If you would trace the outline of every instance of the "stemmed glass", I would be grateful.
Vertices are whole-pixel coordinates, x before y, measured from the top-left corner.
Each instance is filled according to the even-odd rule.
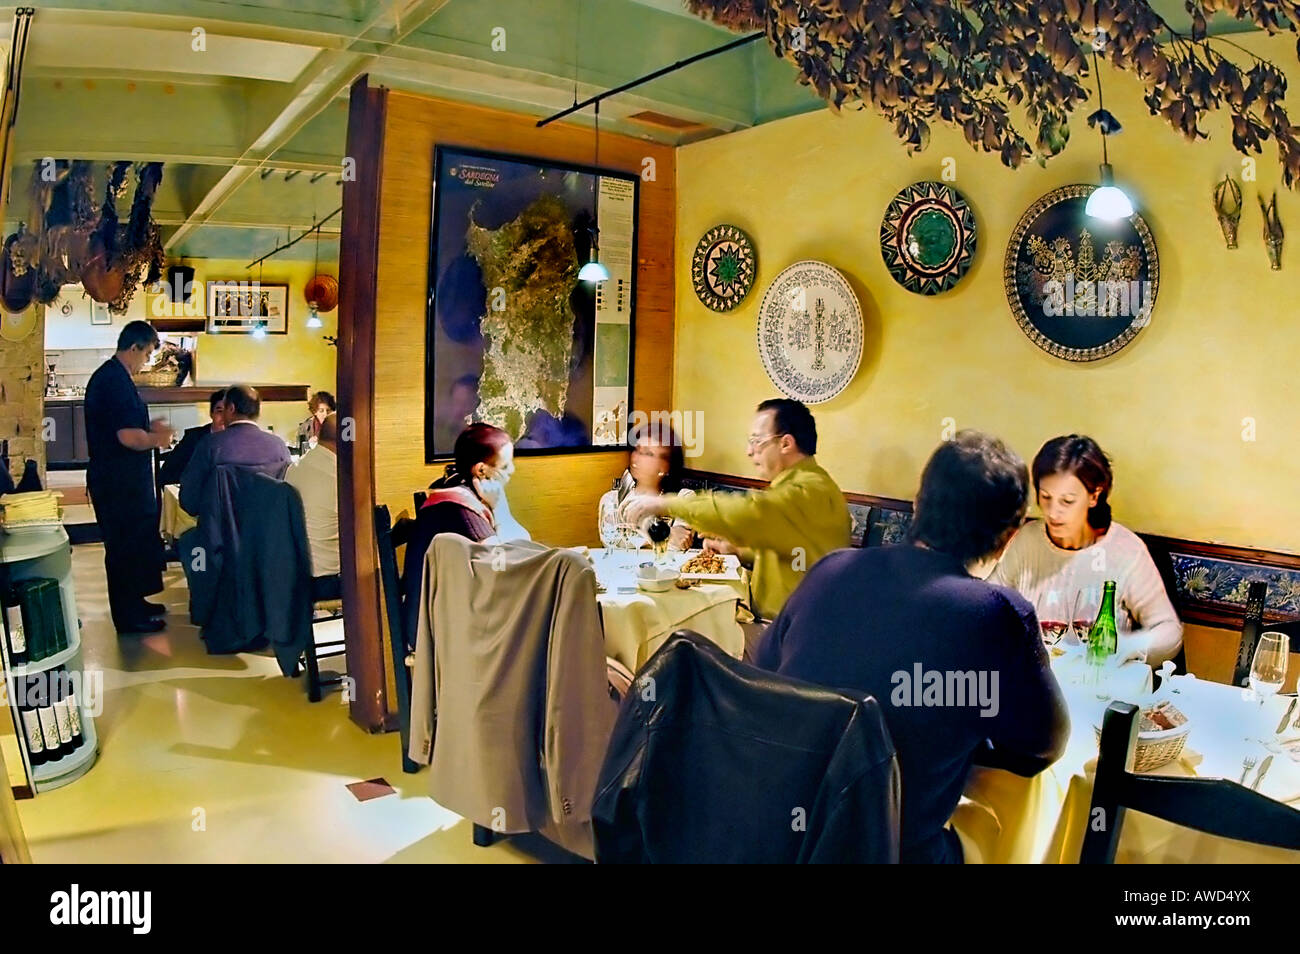
[[[1260,637],[1255,650],[1249,674],[1249,687],[1259,702],[1259,713],[1264,713],[1266,700],[1279,692],[1285,680],[1288,664],[1289,638],[1286,634],[1277,632],[1264,632]],[[1263,728],[1264,738],[1258,739],[1267,749],[1270,745],[1266,738],[1272,734],[1271,725]],[[1271,723],[1271,716],[1263,716],[1263,722]]]

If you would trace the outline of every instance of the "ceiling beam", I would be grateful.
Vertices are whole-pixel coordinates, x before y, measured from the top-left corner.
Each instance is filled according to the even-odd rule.
[[[279,112],[242,152],[239,160],[200,201],[187,220],[167,239],[165,247],[173,248],[205,222],[264,164],[313,118],[326,108],[343,91],[375,64],[376,55],[350,52],[353,47],[363,42],[379,42],[388,47],[399,43],[445,5],[449,0],[392,0],[377,11],[344,50],[324,50],[316,56],[291,87]]]

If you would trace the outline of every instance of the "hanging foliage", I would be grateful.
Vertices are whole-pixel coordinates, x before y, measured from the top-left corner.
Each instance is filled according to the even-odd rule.
[[[1094,45],[1113,67],[1134,74],[1144,87],[1146,106],[1191,140],[1206,137],[1198,125],[1207,112],[1224,108],[1231,114],[1233,147],[1242,153],[1261,152],[1264,141],[1275,139],[1287,186],[1300,184],[1300,126],[1292,125],[1285,108],[1286,76],[1276,65],[1207,32],[1207,18],[1219,12],[1269,32],[1298,31],[1300,5],[1296,0],[1185,0],[1191,30],[1178,32],[1143,0],[685,0],[693,13],[734,30],[763,30],[776,54],[797,66],[801,79],[837,110],[846,103],[870,104],[893,124],[895,133],[911,153],[926,148],[933,122],[959,126],[972,148],[998,153],[1005,166],[1016,167],[1030,157],[1042,162],[1063,150],[1069,138],[1069,114],[1090,96],[1085,82]],[[1244,69],[1220,51],[1226,44],[1252,63]],[[1011,113],[1022,109],[1026,126]]]

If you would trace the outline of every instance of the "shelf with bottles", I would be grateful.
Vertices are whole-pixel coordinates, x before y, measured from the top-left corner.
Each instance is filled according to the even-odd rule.
[[[39,792],[57,787],[79,776],[95,758],[97,745],[94,723],[87,705],[90,696],[82,672],[61,667],[11,680],[13,696],[11,703],[17,710],[21,728],[20,739],[25,760]]]
[[[100,698],[98,691],[88,693],[87,676],[82,667],[80,629],[72,580],[71,549],[63,529],[34,545],[30,539],[21,547],[0,545],[0,657],[5,671],[4,687],[27,778],[36,793],[64,785],[85,773],[95,761],[98,743],[92,712],[87,703]],[[14,657],[15,648],[30,658],[20,663]]]

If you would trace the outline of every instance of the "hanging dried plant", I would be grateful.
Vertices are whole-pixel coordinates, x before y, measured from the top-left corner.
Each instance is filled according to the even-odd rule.
[[[763,30],[776,55],[796,65],[801,80],[837,109],[847,103],[872,104],[892,125],[911,153],[925,148],[935,121],[959,127],[972,148],[998,153],[1004,165],[1015,168],[1031,156],[1041,162],[1063,150],[1069,138],[1069,115],[1090,96],[1085,84],[1093,42],[1114,67],[1134,74],[1145,88],[1145,105],[1190,139],[1205,138],[1198,125],[1207,112],[1223,108],[1231,114],[1233,146],[1242,153],[1262,152],[1262,142],[1275,138],[1286,184],[1300,184],[1300,127],[1291,124],[1284,105],[1287,78],[1277,66],[1207,32],[1206,20],[1218,12],[1273,33],[1300,26],[1300,3],[1295,0],[1184,0],[1191,19],[1190,33],[1178,33],[1144,0],[697,0],[685,0],[693,13],[734,30]],[[1253,60],[1246,70],[1219,51],[1225,44]],[[1022,109],[1034,142],[1016,126],[1010,107]]]

